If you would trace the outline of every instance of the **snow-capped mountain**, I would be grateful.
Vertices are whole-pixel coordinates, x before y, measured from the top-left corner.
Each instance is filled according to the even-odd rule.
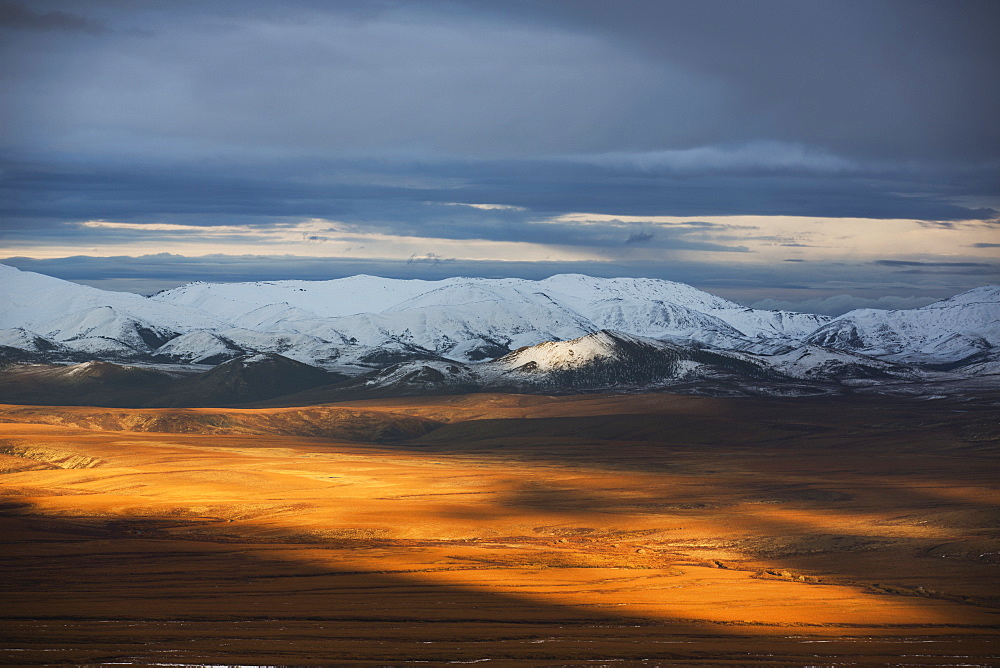
[[[552,340],[567,340],[607,328],[644,336],[681,338],[725,348],[743,348],[761,341],[794,342],[830,319],[824,316],[750,309],[680,283],[650,279],[602,279],[579,275],[557,275],[544,280],[453,278],[437,281],[401,280],[362,276],[326,281],[288,281],[229,284],[194,283],[153,296],[153,301],[204,309],[245,329],[302,333],[340,347],[362,346],[377,349],[394,344],[414,347],[464,361],[488,360],[516,348]]]
[[[270,399],[295,404],[396,396],[479,392],[562,393],[605,391],[625,392],[676,391],[733,396],[841,394],[896,383],[948,376],[939,372],[927,372],[848,353],[808,345],[776,356],[760,356],[601,330],[570,341],[551,342],[525,347],[488,362],[469,364],[439,358],[397,363],[351,378],[273,354],[242,355],[199,373],[188,367],[176,367],[176,373],[96,361],[73,365],[19,364],[0,369],[0,402],[157,407],[203,406],[255,402]]]
[[[241,283],[214,283],[196,282],[154,295],[151,299],[159,303],[168,303],[198,309],[234,323],[240,317],[262,308],[277,305],[300,310],[308,316],[326,318],[365,312],[378,312],[437,287],[436,282],[413,280],[388,279],[363,275],[324,281],[295,280]]]
[[[979,288],[922,308],[902,311],[857,310],[839,317],[748,308],[683,284],[660,280],[559,275],[542,280],[463,278],[428,281],[357,276],[326,281],[283,281],[223,284],[193,283],[149,297],[101,290],[0,265],[0,356],[9,361],[71,361],[98,360],[215,365],[245,355],[276,354],[311,365],[355,375],[410,362],[463,378],[448,368],[473,369],[477,384],[490,369],[507,376],[531,374],[503,366],[524,359],[526,347],[541,358],[521,361],[520,368],[531,362],[568,382],[582,368],[596,368],[594,359],[615,357],[599,352],[600,331],[613,331],[615,355],[656,349],[656,365],[675,360],[656,372],[674,379],[688,364],[747,364],[787,379],[897,378],[911,364],[964,373],[995,374],[995,354],[1000,345],[1000,286]],[[552,351],[572,351],[570,368],[545,367]],[[628,360],[618,359],[613,366],[628,367]]]
[[[984,376],[1000,375],[1000,349],[993,349],[962,360],[961,366],[947,365],[942,365],[945,369],[954,368],[958,368],[964,373],[969,375]]]
[[[26,362],[43,361],[50,358],[56,358],[68,360],[72,359],[73,352],[61,345],[23,328],[0,329],[0,362]]]
[[[555,387],[602,387],[652,385],[702,378],[736,375],[748,378],[768,378],[770,369],[752,356],[732,351],[712,350],[689,344],[681,344],[608,330],[602,330],[570,341],[548,342],[516,351],[481,366],[483,375],[495,383],[510,380],[526,384],[534,382]]]
[[[155,349],[178,336],[178,332],[162,324],[157,324],[131,314],[117,310],[111,306],[97,306],[67,314],[37,325],[37,331],[54,341],[60,342],[68,348],[81,352],[127,356],[138,356]]]
[[[160,361],[195,364],[219,364],[238,357],[249,354],[247,350],[226,337],[211,331],[199,330],[180,335],[156,349],[155,358]]]
[[[137,294],[106,291],[31,272],[25,272],[0,264],[0,328],[25,330],[56,344],[63,350],[97,358],[138,359],[147,355],[182,332],[224,327],[225,323],[205,312],[168,303],[157,302]]]
[[[809,380],[881,379],[896,378],[917,378],[917,372],[912,368],[862,355],[813,345],[804,345],[788,351],[761,357],[762,361],[777,373],[788,377]]]
[[[667,341],[603,330],[568,341],[548,342],[520,349],[492,361],[473,365],[444,360],[416,361],[397,364],[327,391],[324,401],[347,397],[371,397],[430,394],[446,394],[481,391],[534,392],[640,391],[661,390],[698,383],[731,393],[742,387],[750,394],[811,394],[849,391],[855,384],[843,385],[843,381],[911,381],[923,377],[919,370],[854,354],[813,346],[803,346],[779,355],[767,356],[702,347],[694,344]]]
[[[16,349],[28,352],[40,353],[54,350],[60,348],[58,344],[43,337],[34,332],[19,327],[15,328],[0,329],[0,347]]]
[[[166,302],[153,300],[138,294],[107,291],[0,264],[0,328],[22,328],[41,333],[59,318],[81,314],[95,308],[109,308],[122,317],[131,317],[167,330],[184,331],[215,328],[224,325],[223,321],[206,311]]]
[[[823,325],[805,339],[809,343],[856,352],[882,359],[912,363],[947,364],[979,355],[1000,345],[1000,286],[984,286],[920,308],[905,310],[886,310],[862,309],[851,311]]]

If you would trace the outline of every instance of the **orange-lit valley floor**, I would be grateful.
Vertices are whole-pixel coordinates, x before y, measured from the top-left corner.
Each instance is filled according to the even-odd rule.
[[[138,410],[7,406],[0,409],[0,569],[0,663],[19,664],[84,663],[294,665],[394,665],[480,661],[489,665],[812,665],[990,665],[1000,660],[1000,478],[1000,436],[995,405],[824,400],[753,401],[664,395],[549,397],[471,395],[298,408]]]

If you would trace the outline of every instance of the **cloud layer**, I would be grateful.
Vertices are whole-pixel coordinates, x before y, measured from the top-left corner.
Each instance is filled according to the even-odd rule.
[[[173,254],[148,266],[153,272],[174,261],[182,274],[193,268],[175,256],[327,257],[362,271],[451,271],[523,273],[591,263],[601,275],[645,272],[679,280],[697,276],[705,288],[737,264],[767,271],[726,278],[728,289],[748,292],[797,284],[823,300],[843,289],[831,262],[854,267],[849,293],[864,301],[866,289],[943,291],[996,280],[1000,191],[1000,41],[994,39],[1000,5],[991,1],[847,0],[840,2],[770,2],[549,0],[396,2],[391,0],[267,3],[180,0],[167,4],[40,0],[0,3],[0,122],[6,130],[0,143],[0,257],[140,256],[163,250]],[[223,275],[275,274],[261,260],[245,261],[241,272],[219,259]],[[272,267],[295,275],[294,265],[276,260]]]

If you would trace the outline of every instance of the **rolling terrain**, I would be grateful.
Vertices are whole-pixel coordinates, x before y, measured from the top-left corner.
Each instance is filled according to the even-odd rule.
[[[604,330],[569,341],[555,341],[524,347],[491,361],[469,364],[441,358],[396,363],[355,377],[328,371],[277,354],[255,354],[230,359],[214,367],[173,366],[161,367],[126,365],[98,361],[70,364],[19,363],[0,367],[0,403],[107,406],[112,407],[186,407],[268,405],[298,406],[358,399],[492,392],[564,394],[603,392],[626,393],[669,391],[711,396],[827,396],[869,394],[882,395],[976,397],[995,386],[996,374],[986,369],[979,375],[916,368],[811,345],[796,348],[780,355],[762,356],[630,335]]]
[[[13,664],[408,665],[412,662],[517,665],[990,665],[1000,660],[1000,513],[997,351],[1000,346],[1000,288],[984,286],[916,310],[855,311],[836,317],[747,308],[677,282],[562,275],[539,281],[455,278],[442,281],[403,281],[364,276],[332,280],[187,285],[149,297],[103,291],[0,265],[0,492],[0,568],[0,663]]]
[[[123,408],[7,406],[0,409],[0,530],[5,538],[0,585],[0,661],[9,664],[405,665],[410,662],[510,665],[990,665],[1000,657],[1000,491],[996,475],[1000,446],[995,393],[962,402],[858,398],[734,399],[660,394],[555,396],[504,394],[393,398],[280,408]]]
[[[489,363],[526,347],[584,339],[610,332],[621,339],[660,341],[688,351],[682,355],[751,356],[753,363],[813,374],[817,365],[786,365],[789,356],[801,360],[817,353],[850,367],[889,368],[893,365],[977,376],[998,374],[996,355],[1000,340],[1000,286],[984,286],[917,309],[894,311],[863,309],[836,316],[748,308],[681,283],[643,278],[598,278],[576,274],[556,275],[540,281],[457,277],[438,281],[400,280],[361,275],[326,281],[279,281],[225,284],[193,283],[147,297],[100,290],[0,264],[0,363],[101,361],[123,363],[214,366],[243,356],[276,355],[352,377],[402,363],[444,362],[463,364]]]

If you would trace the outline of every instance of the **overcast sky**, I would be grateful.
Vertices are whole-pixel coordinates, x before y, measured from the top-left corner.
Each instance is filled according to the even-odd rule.
[[[106,288],[148,292],[194,280],[323,279],[359,273],[432,279],[454,275],[542,277],[561,272],[668,278],[755,305],[837,313],[856,306],[911,307],[1000,279],[1000,1],[669,1],[546,0],[381,2],[377,0],[264,2],[184,1],[137,3],[121,0],[0,2],[0,199],[0,262]]]

